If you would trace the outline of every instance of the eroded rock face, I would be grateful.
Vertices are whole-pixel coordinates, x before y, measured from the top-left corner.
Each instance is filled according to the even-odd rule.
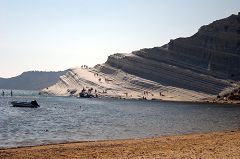
[[[213,94],[217,94],[225,88],[229,86],[228,79],[235,80],[240,80],[240,15],[231,15],[230,17],[216,21],[206,26],[201,27],[197,33],[191,37],[187,38],[179,38],[175,40],[172,40],[167,44],[161,47],[157,47],[148,49],[142,49],[138,51],[135,51],[130,54],[116,54],[109,56],[106,64],[143,78],[151,80],[162,84],[198,91]]]
[[[92,88],[99,97],[115,97],[120,98],[149,99],[188,101],[201,101],[216,97],[221,93],[232,90],[236,88],[240,79],[240,49],[239,42],[240,32],[239,15],[232,15],[233,16],[214,22],[209,25],[201,27],[198,33],[188,38],[179,38],[171,41],[167,44],[161,47],[157,47],[135,51],[129,54],[122,54],[118,53],[109,56],[106,63],[97,65],[93,68],[78,68],[70,70],[65,75],[60,77],[58,82],[54,85],[41,91],[45,93],[56,95],[73,95],[78,96],[79,92],[84,88]],[[232,96],[229,98],[236,98]]]
[[[216,77],[226,79],[240,80],[240,19],[240,15],[231,15],[230,17],[220,20],[214,22],[206,26],[201,27],[197,33],[191,37],[187,38],[181,38],[171,41],[169,44],[168,50],[172,51],[176,53],[181,57],[185,57],[182,60],[195,66],[200,67],[205,70],[205,74],[209,74]]]

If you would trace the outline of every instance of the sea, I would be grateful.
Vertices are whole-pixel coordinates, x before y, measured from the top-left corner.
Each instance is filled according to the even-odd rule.
[[[10,96],[10,90],[5,90],[5,96],[0,96],[0,148],[40,145],[46,144],[72,142],[79,141],[88,141],[120,139],[157,137],[164,135],[172,135],[219,131],[235,130],[240,128],[240,107],[235,105],[209,104],[178,102],[147,101],[116,99],[85,99],[73,97],[42,96],[36,91],[13,90],[13,97]],[[12,107],[10,101],[30,101],[36,99],[40,106],[39,108],[26,108]]]

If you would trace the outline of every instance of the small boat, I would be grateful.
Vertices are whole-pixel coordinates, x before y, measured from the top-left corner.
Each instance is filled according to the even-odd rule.
[[[41,106],[36,102],[38,101],[34,100],[30,102],[20,102],[14,101],[10,103],[14,106],[12,107],[23,107],[36,108]]]

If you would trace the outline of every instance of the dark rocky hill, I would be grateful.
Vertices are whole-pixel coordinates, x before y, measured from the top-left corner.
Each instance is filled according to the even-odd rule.
[[[68,70],[65,71],[53,72],[31,71],[27,72],[25,72],[18,76],[10,78],[0,78],[0,89],[14,89],[33,90],[39,90],[47,87],[56,83],[60,76],[64,75]]]

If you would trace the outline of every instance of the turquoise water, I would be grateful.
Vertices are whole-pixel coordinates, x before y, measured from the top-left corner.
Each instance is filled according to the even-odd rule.
[[[91,140],[119,139],[136,138],[162,136],[160,135],[182,134],[198,132],[205,132],[237,129],[240,128],[240,107],[236,106],[209,104],[198,104],[184,103],[166,102],[148,101],[126,100],[98,99],[79,99],[71,97],[53,97],[39,96],[38,92],[30,91],[17,91],[13,90],[14,96],[10,98],[9,93],[5,92],[6,96],[0,98],[0,147],[9,147],[44,144],[49,143],[54,143]],[[21,108],[13,107],[8,103],[15,100],[20,101],[30,101],[36,99],[41,106],[40,108]]]

